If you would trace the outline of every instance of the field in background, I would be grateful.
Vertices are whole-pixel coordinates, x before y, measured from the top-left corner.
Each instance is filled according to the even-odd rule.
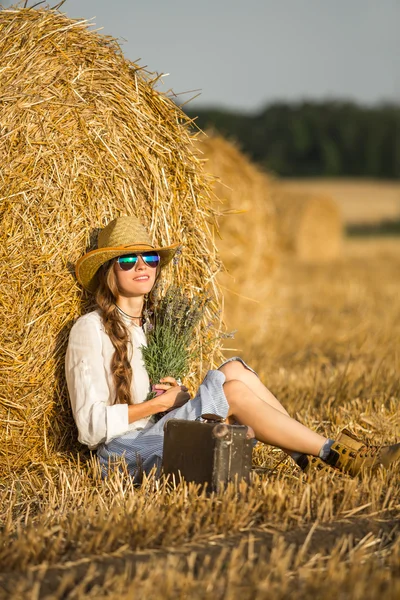
[[[272,467],[267,476],[237,494],[231,489],[214,497],[198,493],[193,487],[181,486],[171,492],[152,481],[134,491],[124,477],[116,477],[105,483],[96,479],[90,467],[33,465],[30,471],[0,487],[0,561],[2,565],[0,584],[13,598],[43,597],[76,599],[81,598],[167,598],[260,599],[267,598],[350,597],[355,600],[374,600],[381,595],[390,600],[400,596],[400,481],[398,468],[371,478],[332,482],[327,476],[306,482],[281,452],[259,443],[254,454],[255,464]],[[346,240],[342,258],[330,263],[309,265],[290,259],[283,261],[266,303],[249,304],[238,325],[238,337],[233,343],[295,417],[322,433],[334,436],[346,425],[363,439],[392,442],[400,438],[399,400],[400,278],[400,239],[382,240]]]
[[[284,189],[295,192],[326,194],[334,198],[339,205],[346,225],[369,224],[375,224],[386,221],[400,221],[400,183],[373,180],[337,179],[286,179],[279,182]]]

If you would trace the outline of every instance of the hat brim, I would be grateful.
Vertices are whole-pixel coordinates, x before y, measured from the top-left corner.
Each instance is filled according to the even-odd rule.
[[[142,244],[127,246],[125,245],[116,247],[100,248],[88,252],[77,261],[75,269],[75,273],[78,281],[86,290],[95,293],[98,284],[97,273],[99,268],[104,264],[110,260],[117,257],[133,253],[138,253],[148,251],[154,251],[158,253],[160,257],[160,268],[165,267],[171,260],[179,247],[178,243],[167,247],[159,248],[148,245]]]

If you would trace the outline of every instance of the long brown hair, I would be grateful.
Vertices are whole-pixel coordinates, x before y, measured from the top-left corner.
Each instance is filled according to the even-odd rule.
[[[116,395],[114,403],[120,403],[133,404],[134,400],[131,393],[132,378],[133,374],[129,358],[128,348],[131,344],[129,331],[120,314],[116,306],[116,302],[119,294],[118,291],[117,279],[113,267],[115,258],[101,266],[98,272],[98,280],[99,284],[95,296],[95,300],[101,312],[101,316],[105,331],[108,335],[115,349],[114,353],[111,360],[111,371],[114,380]],[[149,293],[149,306],[150,310],[153,302],[153,294]],[[157,270],[156,283],[161,272]]]

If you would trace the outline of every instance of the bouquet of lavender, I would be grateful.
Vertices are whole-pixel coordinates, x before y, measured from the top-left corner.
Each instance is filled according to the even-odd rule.
[[[199,294],[191,298],[178,286],[174,285],[169,287],[164,296],[158,300],[155,305],[151,324],[147,329],[147,346],[142,346],[142,354],[144,362],[153,389],[145,400],[153,399],[158,394],[154,389],[154,385],[160,382],[161,378],[171,376],[180,381],[188,374],[189,364],[196,356],[196,351],[193,347],[193,335],[195,327],[203,318],[208,300],[206,296]],[[160,414],[156,416],[157,420],[164,415]]]

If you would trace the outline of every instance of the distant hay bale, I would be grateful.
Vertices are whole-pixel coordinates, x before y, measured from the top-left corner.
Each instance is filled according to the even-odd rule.
[[[238,327],[238,321],[242,319],[244,310],[253,310],[255,306],[250,300],[263,300],[271,282],[270,277],[276,263],[275,215],[270,195],[270,184],[267,175],[263,173],[232,143],[218,135],[211,133],[207,136],[200,136],[198,144],[199,150],[204,161],[205,170],[216,178],[213,188],[217,198],[215,207],[219,215],[218,221],[219,235],[215,240],[227,273],[221,273],[218,278],[221,283],[225,300],[225,319],[229,327]]]
[[[330,260],[338,257],[340,253],[343,233],[343,226],[341,214],[338,205],[331,197],[324,195],[300,194],[288,192],[281,190],[278,183],[273,192],[272,196],[276,211],[276,221],[278,244],[282,252],[294,256],[303,261],[316,262]]]
[[[64,355],[69,331],[74,319],[89,308],[90,300],[73,278],[73,267],[76,261],[96,241],[95,228],[122,214],[135,214],[144,222],[153,237],[164,245],[178,240],[184,247],[178,271],[173,265],[168,267],[167,280],[175,279],[189,290],[206,288],[213,299],[209,309],[215,316],[220,306],[219,288],[214,278],[221,265],[213,241],[212,224],[214,217],[208,180],[195,153],[187,117],[168,97],[155,91],[156,78],[124,58],[116,41],[89,30],[86,21],[72,20],[54,10],[9,9],[0,11],[0,232],[2,296],[0,340],[1,354],[0,407],[2,468],[23,466],[55,456],[55,452],[70,448],[75,437],[64,379]],[[195,374],[190,381],[195,386],[212,360],[219,360],[219,341],[204,323],[199,332],[203,356],[193,367]]]

